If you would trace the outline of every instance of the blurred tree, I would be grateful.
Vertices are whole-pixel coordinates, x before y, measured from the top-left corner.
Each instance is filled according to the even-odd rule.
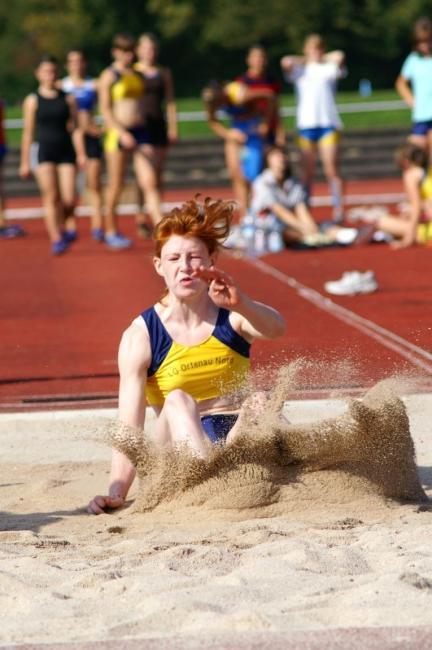
[[[413,22],[420,16],[431,12],[430,3],[425,0],[310,0],[306,3],[300,0],[247,0],[149,0],[16,0],[0,3],[0,47],[3,54],[0,61],[0,93],[12,102],[20,99],[34,86],[33,69],[41,54],[48,51],[62,60],[70,47],[82,47],[88,55],[91,74],[98,74],[110,61],[110,44],[113,34],[120,31],[128,31],[137,36],[144,31],[154,31],[161,36],[161,60],[171,66],[174,72],[177,90],[182,94],[196,93],[209,78],[229,79],[243,70],[245,53],[251,43],[260,42],[267,47],[274,71],[278,71],[279,57],[288,52],[300,52],[305,35],[312,32],[323,33],[329,48],[341,48],[347,52],[349,75],[344,82],[345,87],[356,88],[360,77],[369,77],[375,86],[391,87],[402,63],[410,48],[410,33]]]

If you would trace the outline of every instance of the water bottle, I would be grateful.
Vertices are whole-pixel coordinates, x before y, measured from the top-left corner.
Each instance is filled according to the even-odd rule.
[[[370,97],[372,94],[372,85],[370,80],[368,79],[361,79],[359,82],[359,94],[363,97]]]
[[[268,212],[265,218],[265,223],[267,238],[267,248],[269,253],[275,253],[279,252],[285,248],[285,246],[282,235],[281,230],[281,222],[273,215]]]
[[[245,245],[245,251],[247,255],[252,257],[255,256],[255,238],[256,232],[255,219],[253,215],[247,214],[243,219],[241,227],[243,240]]]
[[[280,232],[276,230],[273,230],[269,232],[267,239],[267,245],[269,253],[276,253],[282,251],[285,247],[284,241]]]
[[[258,256],[264,255],[267,251],[267,232],[266,223],[265,218],[259,217],[256,219],[255,240],[255,254]]]

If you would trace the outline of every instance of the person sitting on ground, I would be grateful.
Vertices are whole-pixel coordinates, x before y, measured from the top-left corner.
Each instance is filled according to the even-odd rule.
[[[248,208],[249,202],[250,185],[262,170],[264,162],[264,151],[271,120],[274,112],[273,103],[274,91],[270,88],[255,88],[239,82],[234,81],[224,85],[217,82],[213,82],[203,89],[202,96],[206,108],[209,126],[217,135],[224,139],[226,164],[231,180],[235,196],[239,204],[240,215],[245,215]],[[230,118],[228,127],[219,119],[218,110],[222,110]],[[264,114],[257,101],[263,98],[268,98],[268,104]]]
[[[353,228],[344,228],[331,224],[322,232],[312,216],[306,203],[306,193],[301,183],[293,176],[289,159],[283,148],[273,146],[266,152],[267,167],[255,180],[252,187],[251,211],[253,215],[260,216],[267,215],[267,227],[278,231],[282,234],[286,244],[300,243],[304,245],[328,245],[333,243],[348,244],[358,240],[359,232]],[[268,218],[272,219],[272,224],[268,222]]]
[[[264,394],[253,395],[241,405],[240,390],[248,376],[250,347],[254,339],[275,339],[285,332],[285,321],[276,310],[247,296],[230,275],[215,266],[218,249],[228,234],[233,215],[233,202],[207,200],[202,205],[192,200],[166,214],[155,228],[156,247],[154,260],[155,272],[163,278],[167,289],[162,298],[133,321],[123,335],[119,351],[120,386],[119,399],[119,421],[135,429],[144,427],[146,403],[152,408],[157,416],[154,433],[155,443],[167,449],[187,444],[192,454],[205,459],[209,454],[213,443],[230,444],[239,432],[242,416],[254,406],[264,408]],[[123,453],[113,449],[109,495],[94,497],[88,507],[89,513],[100,514],[107,508],[117,508],[123,505],[135,475],[135,467]]]
[[[364,220],[375,226],[375,230],[390,237],[390,244],[392,248],[397,249],[404,248],[416,243],[427,243],[432,241],[432,169],[429,165],[426,149],[408,141],[396,151],[396,162],[401,169],[404,188],[408,202],[403,205],[399,215],[392,215],[387,210],[376,207],[370,209],[364,208],[356,208],[351,211],[350,221]]]

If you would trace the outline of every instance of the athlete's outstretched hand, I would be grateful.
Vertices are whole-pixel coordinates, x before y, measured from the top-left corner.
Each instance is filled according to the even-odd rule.
[[[120,507],[124,505],[124,499],[120,496],[116,496],[114,497],[98,495],[94,497],[87,507],[87,511],[88,513],[97,515],[105,513],[107,509],[115,509]]]
[[[216,306],[228,309],[234,309],[240,304],[241,298],[241,293],[234,281],[232,277],[225,272],[213,266],[207,268],[202,266],[194,272],[193,276],[202,280],[209,285],[208,295]]]

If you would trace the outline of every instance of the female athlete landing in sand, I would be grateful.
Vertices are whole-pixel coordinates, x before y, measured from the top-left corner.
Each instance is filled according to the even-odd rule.
[[[236,392],[245,380],[249,369],[249,351],[254,338],[271,339],[282,335],[285,329],[284,320],[277,311],[246,296],[228,274],[214,266],[219,247],[228,234],[233,211],[231,203],[207,199],[203,206],[192,200],[166,215],[157,226],[155,233],[156,246],[154,265],[157,273],[163,278],[167,288],[163,298],[136,318],[123,335],[119,351],[120,384],[119,403],[119,420],[134,428],[143,428],[146,403],[156,411],[155,442],[164,447],[186,443],[195,455],[206,458],[213,443],[233,440],[239,428],[240,416],[246,407],[253,408],[252,398],[241,406]],[[105,508],[116,508],[122,506],[135,476],[135,467],[123,453],[113,449],[109,496],[95,496],[88,506],[89,513],[101,514]]]

